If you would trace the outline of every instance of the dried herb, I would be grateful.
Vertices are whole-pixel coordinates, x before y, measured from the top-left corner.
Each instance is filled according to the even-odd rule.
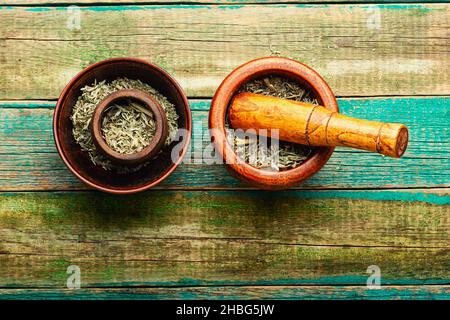
[[[281,98],[288,99],[315,104],[319,104],[312,91],[311,90],[292,80],[285,78],[273,76],[262,78],[254,80],[245,84],[240,88],[239,92],[248,92],[267,95]]]
[[[126,78],[119,78],[109,83],[103,81],[99,82],[95,81],[92,85],[87,85],[81,89],[82,93],[72,110],[71,120],[73,125],[72,133],[75,140],[80,146],[82,150],[88,152],[91,160],[95,164],[101,166],[106,170],[115,170],[121,173],[139,170],[143,165],[131,167],[118,166],[112,163],[96,150],[91,134],[89,126],[93,112],[98,104],[100,102],[110,94],[121,89],[138,89],[151,95],[159,102],[165,113],[168,122],[169,134],[166,141],[166,145],[170,144],[174,139],[178,129],[178,115],[174,105],[169,102],[166,97],[161,94],[149,85],[144,83],[139,80],[134,80]],[[150,113],[137,103],[133,102],[129,102],[124,104],[117,104],[110,107],[107,111],[102,121],[102,132],[108,145],[115,150],[122,153],[131,153],[139,151],[150,143],[155,131],[155,125],[152,114]]]
[[[101,130],[106,143],[111,148],[115,151],[122,154],[130,154],[139,152],[149,145],[156,132],[156,127],[153,114],[138,103],[133,101],[128,101],[126,105],[120,104],[116,104],[108,108],[103,117]]]
[[[247,136],[243,139],[235,135],[228,129],[228,138],[238,154],[242,155],[243,160],[255,167],[262,169],[281,171],[291,169],[296,167],[306,160],[311,151],[310,147],[289,142],[279,141],[279,145],[271,145],[269,140],[269,145],[265,148],[261,148],[260,142],[257,137]],[[315,104],[319,104],[312,91],[298,83],[289,79],[274,76],[267,77],[256,79],[245,84],[240,88],[238,92],[249,92],[310,103]],[[229,129],[228,118],[227,120],[227,126]]]

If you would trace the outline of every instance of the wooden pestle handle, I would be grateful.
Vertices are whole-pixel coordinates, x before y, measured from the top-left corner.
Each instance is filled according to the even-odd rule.
[[[343,146],[366,150],[397,158],[402,156],[406,149],[408,141],[408,129],[404,124],[378,122],[353,118],[331,111],[321,106],[263,95],[250,93],[240,93],[233,98],[228,113],[231,126],[235,129],[241,129],[245,130],[252,129],[258,130],[267,128],[267,135],[270,136],[270,129],[279,129],[279,140],[314,146]]]

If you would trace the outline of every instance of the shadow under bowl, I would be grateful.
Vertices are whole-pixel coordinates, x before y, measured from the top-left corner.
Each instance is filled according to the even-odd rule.
[[[191,131],[191,114],[188,101],[181,87],[169,74],[159,67],[143,60],[131,58],[113,58],[93,64],[82,71],[73,78],[61,93],[56,106],[53,119],[53,131],[57,150],[63,161],[70,171],[82,181],[88,185],[102,191],[118,194],[126,194],[139,192],[151,188],[168,177],[181,161],[188,148]],[[99,82],[105,80],[109,82],[121,77],[126,77],[130,79],[138,79],[154,88],[167,98],[175,107],[179,117],[178,122],[179,129],[184,129],[187,134],[183,135],[180,139],[163,148],[157,156],[149,161],[147,165],[136,171],[124,174],[111,170],[106,170],[92,163],[87,152],[83,151],[74,139],[72,133],[73,126],[70,118],[73,108],[81,93],[81,88],[87,85],[91,85],[95,80]],[[172,162],[171,154],[175,147],[178,155]]]
[[[217,151],[223,158],[225,166],[230,173],[241,180],[261,189],[276,190],[289,188],[298,184],[314,175],[326,164],[334,150],[334,147],[314,147],[306,160],[295,168],[277,172],[259,169],[239,159],[226,137],[226,131],[225,126],[229,103],[233,97],[244,84],[253,80],[266,76],[275,76],[284,77],[294,81],[311,90],[320,104],[333,112],[339,112],[337,102],[333,93],[323,78],[315,71],[309,67],[297,61],[280,57],[266,57],[250,61],[242,65],[233,71],[226,77],[217,90],[212,101],[209,116],[209,125],[211,136],[211,140],[214,144]]]

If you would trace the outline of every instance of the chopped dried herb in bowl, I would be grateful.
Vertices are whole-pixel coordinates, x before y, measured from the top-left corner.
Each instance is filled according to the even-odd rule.
[[[280,141],[278,146],[269,145],[267,149],[260,152],[256,156],[255,151],[258,150],[258,139],[246,135],[244,139],[236,135],[232,134],[228,120],[226,119],[227,134],[229,141],[238,152],[240,151],[244,161],[259,169],[265,169],[275,171],[281,171],[291,169],[296,167],[305,161],[311,152],[311,148],[307,146],[289,142]],[[318,105],[319,103],[311,90],[292,80],[277,76],[267,76],[269,77],[259,78],[246,83],[238,90],[238,93],[244,92],[248,92],[304,102]]]
[[[87,85],[81,89],[82,93],[72,110],[71,120],[73,127],[72,133],[75,140],[80,146],[82,150],[88,152],[91,160],[94,164],[102,167],[106,170],[113,170],[123,173],[139,170],[146,163],[131,167],[119,166],[112,163],[96,150],[91,134],[90,125],[92,115],[97,105],[110,94],[123,89],[138,89],[151,95],[158,101],[165,113],[168,123],[169,133],[165,144],[169,145],[174,139],[178,129],[178,115],[174,105],[164,96],[149,85],[137,80],[125,78],[119,78],[109,83],[105,81],[95,82],[91,85]],[[137,153],[150,144],[156,130],[153,114],[138,103],[133,101],[127,101],[123,103],[117,103],[108,108],[102,119],[102,133],[106,143],[115,151],[124,154]]]

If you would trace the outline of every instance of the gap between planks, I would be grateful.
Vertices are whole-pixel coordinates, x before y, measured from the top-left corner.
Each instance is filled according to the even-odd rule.
[[[194,288],[198,289],[205,288],[233,288],[237,287],[248,288],[269,288],[284,287],[288,288],[305,287],[333,287],[337,288],[342,287],[367,288],[366,284],[343,283],[331,284],[310,283],[300,284],[272,284],[268,283],[257,285],[259,284],[243,283],[230,283],[228,284],[201,284],[197,285],[189,284],[172,284],[164,286],[165,285],[139,284],[133,285],[127,284],[114,286],[112,285],[90,285],[82,286],[81,290],[98,289],[102,290],[113,289],[121,290],[122,289],[185,289]],[[448,287],[450,291],[450,279],[449,282],[422,284],[424,285],[416,284],[390,284],[382,285],[382,288],[401,287],[407,288],[422,287]],[[57,290],[61,288],[54,286],[41,286],[26,286],[22,287],[16,286],[0,286],[0,290],[40,290],[53,289]],[[70,289],[67,289],[68,293],[74,291]],[[61,289],[66,289],[63,286]]]
[[[22,108],[45,109],[54,109],[59,99],[54,99],[0,99],[0,109],[5,108],[15,108],[19,109]],[[337,100],[347,100],[351,101],[366,100],[370,100],[397,99],[414,99],[439,98],[445,99],[450,98],[450,94],[446,95],[440,94],[428,94],[424,95],[419,94],[415,95],[389,95],[383,94],[385,95],[363,96],[335,96]],[[213,97],[209,96],[199,97],[201,96],[187,96],[189,103],[198,103],[207,101],[209,104]],[[202,108],[198,109],[193,108],[190,105],[191,110],[208,111],[208,110]]]

